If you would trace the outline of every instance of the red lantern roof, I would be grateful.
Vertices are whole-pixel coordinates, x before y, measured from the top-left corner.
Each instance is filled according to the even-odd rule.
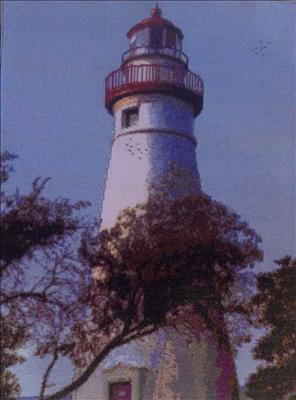
[[[147,27],[149,27],[155,25],[161,26],[165,28],[168,28],[173,31],[182,39],[184,38],[182,31],[177,27],[170,21],[163,18],[161,17],[162,13],[160,8],[159,8],[157,4],[151,11],[151,17],[145,19],[141,21],[137,24],[131,28],[127,34],[128,38],[131,38],[132,35],[141,30]]]

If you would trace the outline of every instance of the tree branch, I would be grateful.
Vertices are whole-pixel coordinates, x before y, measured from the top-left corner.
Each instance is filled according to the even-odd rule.
[[[6,296],[3,300],[0,301],[0,305],[3,305],[9,303],[14,300],[18,298],[24,299],[27,298],[34,298],[45,302],[46,300],[47,302],[47,297],[45,293],[41,292],[34,292],[28,291],[30,292],[21,292],[14,294],[10,296]]]
[[[59,400],[76,390],[83,384],[85,383],[95,370],[98,366],[113,349],[121,345],[123,337],[128,333],[125,329],[123,332],[117,336],[107,344],[104,348],[94,359],[88,366],[80,376],[80,377],[73,381],[71,384],[67,385],[59,391],[44,398],[46,400]]]
[[[117,347],[123,345],[132,341],[153,333],[158,329],[155,325],[153,327],[146,329],[141,332],[135,328],[128,332],[128,328],[125,328],[122,333],[109,342],[105,347],[95,358],[88,366],[84,371],[81,376],[65,387],[59,391],[53,394],[46,397],[40,397],[40,400],[59,400],[76,390],[85,383],[99,365],[112,350]],[[133,332],[137,332],[138,333],[133,334]]]
[[[50,373],[57,361],[59,357],[58,352],[57,350],[56,350],[53,355],[53,357],[44,374],[43,377],[40,393],[39,398],[39,400],[44,400],[44,393],[46,389],[47,384]]]

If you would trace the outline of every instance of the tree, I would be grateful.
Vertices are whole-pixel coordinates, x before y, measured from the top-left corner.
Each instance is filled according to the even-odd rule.
[[[91,310],[88,319],[77,323],[74,333],[75,341],[67,355],[82,369],[81,375],[69,385],[60,391],[46,398],[50,400],[56,400],[77,389],[83,384],[112,349],[123,344],[151,333],[162,327],[170,326],[175,327],[182,322],[196,336],[208,330],[216,338],[221,347],[229,346],[229,328],[232,339],[237,342],[248,339],[237,320],[249,323],[250,317],[245,302],[252,290],[252,278],[248,270],[257,261],[261,259],[262,254],[258,246],[260,239],[250,227],[235,213],[203,193],[172,201],[162,196],[153,195],[147,203],[122,212],[116,224],[110,230],[103,230],[98,239],[86,234],[81,243],[80,256],[92,269],[93,279],[90,284],[88,302]]]
[[[17,327],[9,326],[5,323],[4,318],[0,316],[1,319],[0,324],[0,335],[1,339],[0,358],[1,361],[0,366],[0,399],[12,400],[16,398],[20,391],[20,386],[16,377],[9,369],[11,367],[16,364],[24,361],[24,358],[17,354],[17,350],[25,343],[26,339],[23,329],[19,326]]]
[[[259,399],[274,400],[286,399],[288,395],[296,391],[296,278],[296,259],[288,256],[276,261],[279,268],[271,272],[265,273],[258,276],[258,294],[254,295],[253,304],[257,306],[259,311],[258,326],[269,330],[259,341],[254,349],[255,358],[265,362],[256,372],[250,376],[247,386],[247,394],[250,398],[255,400]]]
[[[252,292],[252,275],[249,269],[263,256],[259,248],[260,238],[236,213],[202,193],[179,198],[175,200],[166,195],[164,190],[151,191],[151,196],[147,203],[122,212],[114,226],[97,234],[97,226],[84,226],[79,212],[85,203],[71,204],[68,200],[60,199],[50,201],[43,196],[45,181],[35,180],[31,194],[23,196],[17,193],[11,196],[3,195],[2,221],[5,238],[1,262],[3,289],[1,296],[3,319],[9,330],[13,325],[22,329],[23,342],[29,340],[36,344],[36,354],[40,356],[50,355],[51,359],[43,377],[40,399],[44,399],[50,374],[60,356],[68,356],[81,371],[81,375],[61,390],[45,398],[52,400],[58,400],[80,387],[114,348],[154,332],[163,327],[177,327],[180,323],[196,336],[206,331],[215,337],[221,347],[229,347],[229,335],[234,344],[248,339],[246,329],[251,320],[246,301]],[[7,181],[11,169],[7,163],[12,157],[6,154],[2,178]],[[75,244],[75,236],[80,243],[77,255]],[[33,268],[37,268],[36,275],[32,280]]]
[[[62,319],[67,320],[68,325],[74,314],[72,310],[77,297],[77,290],[73,290],[77,281],[82,282],[84,276],[73,256],[71,241],[83,222],[80,215],[79,211],[88,205],[84,202],[73,204],[65,199],[57,199],[52,201],[44,197],[43,193],[47,180],[36,179],[33,183],[31,192],[27,195],[22,195],[17,191],[9,196],[3,189],[13,169],[12,162],[16,157],[12,154],[6,152],[1,155],[1,168],[0,172],[1,186],[1,230],[2,234],[1,245],[1,262],[0,266],[1,288],[0,302],[1,306],[1,368],[0,372],[1,384],[1,399],[15,399],[20,389],[17,379],[9,368],[25,359],[19,356],[18,351],[27,341],[34,341],[38,344],[37,352],[42,353],[45,344],[57,334],[57,327],[61,325]],[[82,285],[77,285],[80,290]]]

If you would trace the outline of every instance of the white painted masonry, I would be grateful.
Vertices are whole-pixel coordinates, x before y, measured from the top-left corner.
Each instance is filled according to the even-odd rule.
[[[191,181],[187,181],[188,194],[195,187],[198,191],[200,187],[199,177],[196,162],[196,140],[193,133],[193,110],[191,105],[174,97],[160,94],[131,96],[115,107],[115,128],[111,156],[101,218],[103,227],[109,227],[113,225],[120,211],[124,209],[146,201],[149,194],[149,185],[158,181],[159,177],[166,171],[172,163],[182,170],[187,170],[192,177]],[[122,128],[121,121],[124,110],[135,106],[139,108],[139,120],[137,125],[127,128]]]

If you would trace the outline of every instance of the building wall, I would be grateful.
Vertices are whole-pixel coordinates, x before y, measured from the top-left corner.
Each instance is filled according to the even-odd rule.
[[[75,394],[72,400],[109,400],[109,385],[114,382],[131,381],[133,389],[133,395],[132,400],[239,400],[235,393],[236,383],[235,369],[231,353],[219,350],[214,340],[202,335],[198,340],[193,340],[192,336],[186,336],[183,331],[178,332],[174,329],[165,329],[147,338],[119,348],[112,352],[109,356],[82,387]],[[221,366],[221,361],[227,364],[227,375]]]

